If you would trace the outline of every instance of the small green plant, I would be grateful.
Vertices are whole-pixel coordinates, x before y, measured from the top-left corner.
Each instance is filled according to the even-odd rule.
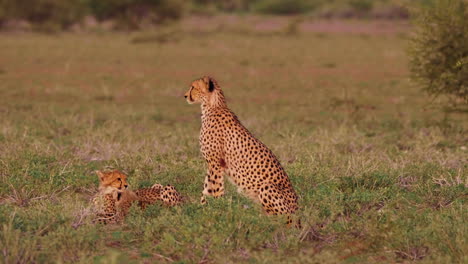
[[[37,252],[36,248],[38,247],[37,240],[19,229],[15,228],[13,223],[14,213],[13,217],[7,222],[2,223],[0,227],[0,250],[1,252],[0,257],[4,262],[2,263],[29,263],[33,262],[37,257]]]
[[[366,14],[364,13],[368,13],[372,10],[374,2],[375,1],[368,0],[351,0],[349,3],[352,8],[357,11]]]
[[[255,4],[253,9],[260,13],[270,14],[285,15],[299,14],[308,12],[312,10],[315,6],[311,1],[301,0],[262,0]]]
[[[292,19],[291,19],[287,25],[284,29],[284,33],[287,35],[298,35],[300,32],[300,26],[301,24],[304,20],[304,18],[300,17],[296,17]]]
[[[417,14],[416,22],[417,32],[411,41],[411,48],[410,52],[411,56],[410,64],[413,79],[427,92],[432,95],[437,96],[444,94],[462,101],[468,104],[468,19],[468,2],[461,0],[438,0],[421,8]]]

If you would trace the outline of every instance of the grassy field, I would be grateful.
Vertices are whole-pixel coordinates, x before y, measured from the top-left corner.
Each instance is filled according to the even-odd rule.
[[[0,34],[0,263],[162,263],[166,262],[189,263],[385,263],[421,261],[421,263],[468,263],[467,159],[468,146],[466,114],[445,114],[409,81],[406,52],[407,38],[405,33],[386,34],[309,32],[295,35],[220,30],[211,32],[181,32],[165,36],[148,33],[65,34],[50,36],[27,33]],[[258,206],[239,194],[230,185],[224,199],[211,199],[205,207],[198,203],[204,179],[204,164],[199,151],[200,107],[186,103],[183,97],[190,81],[206,74],[214,76],[223,88],[229,105],[247,128],[273,150],[286,169],[300,197],[302,229],[285,228],[284,218],[265,216]],[[96,226],[83,216],[91,197],[97,190],[98,179],[92,171],[109,166],[126,171],[133,189],[158,183],[174,185],[186,198],[186,204],[177,208],[149,207],[144,213],[134,207],[123,225],[117,226]]]

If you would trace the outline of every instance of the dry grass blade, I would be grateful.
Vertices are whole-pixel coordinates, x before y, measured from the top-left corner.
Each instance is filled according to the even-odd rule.
[[[402,259],[414,261],[423,259],[427,256],[429,255],[429,248],[425,246],[420,246],[422,247],[415,247],[409,248],[405,250],[399,250],[395,251],[395,253],[398,257]]]

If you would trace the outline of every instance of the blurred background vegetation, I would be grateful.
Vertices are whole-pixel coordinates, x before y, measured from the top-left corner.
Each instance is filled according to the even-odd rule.
[[[306,14],[312,16],[327,18],[407,18],[409,13],[403,6],[408,0],[335,0],[330,1],[320,0],[189,0],[71,0],[33,0],[0,0],[0,27],[4,29],[18,24],[27,25],[32,29],[49,31],[66,30],[83,23],[86,19],[94,18],[98,22],[113,20],[115,29],[138,29],[147,24],[158,24],[176,20],[190,14],[205,15],[213,15],[219,13],[235,13],[242,14],[251,13],[281,15],[287,15]],[[408,1],[411,2],[431,2],[429,0]]]
[[[405,19],[412,18],[417,32],[412,39],[410,53],[410,64],[413,78],[425,91],[434,96],[445,95],[454,98],[453,102],[468,102],[468,26],[468,0],[290,0],[66,0],[0,0],[0,31],[19,30],[49,32],[57,32],[66,30],[79,31],[95,28],[110,30],[140,30],[170,24],[186,16],[213,16],[221,14],[287,16],[292,17],[290,24],[285,30],[289,33],[299,32],[299,25],[306,19]],[[163,33],[163,40],[175,37],[174,32]]]

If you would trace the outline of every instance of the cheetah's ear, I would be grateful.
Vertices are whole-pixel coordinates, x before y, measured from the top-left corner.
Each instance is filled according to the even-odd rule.
[[[211,92],[213,92],[215,88],[216,84],[215,86],[215,82],[216,82],[212,77],[206,76],[203,78],[208,87],[208,91]]]
[[[211,78],[209,78],[209,91],[211,92],[215,89],[215,85],[213,79]]]
[[[95,172],[98,176],[101,182],[104,178],[104,175],[101,171],[97,170]]]

